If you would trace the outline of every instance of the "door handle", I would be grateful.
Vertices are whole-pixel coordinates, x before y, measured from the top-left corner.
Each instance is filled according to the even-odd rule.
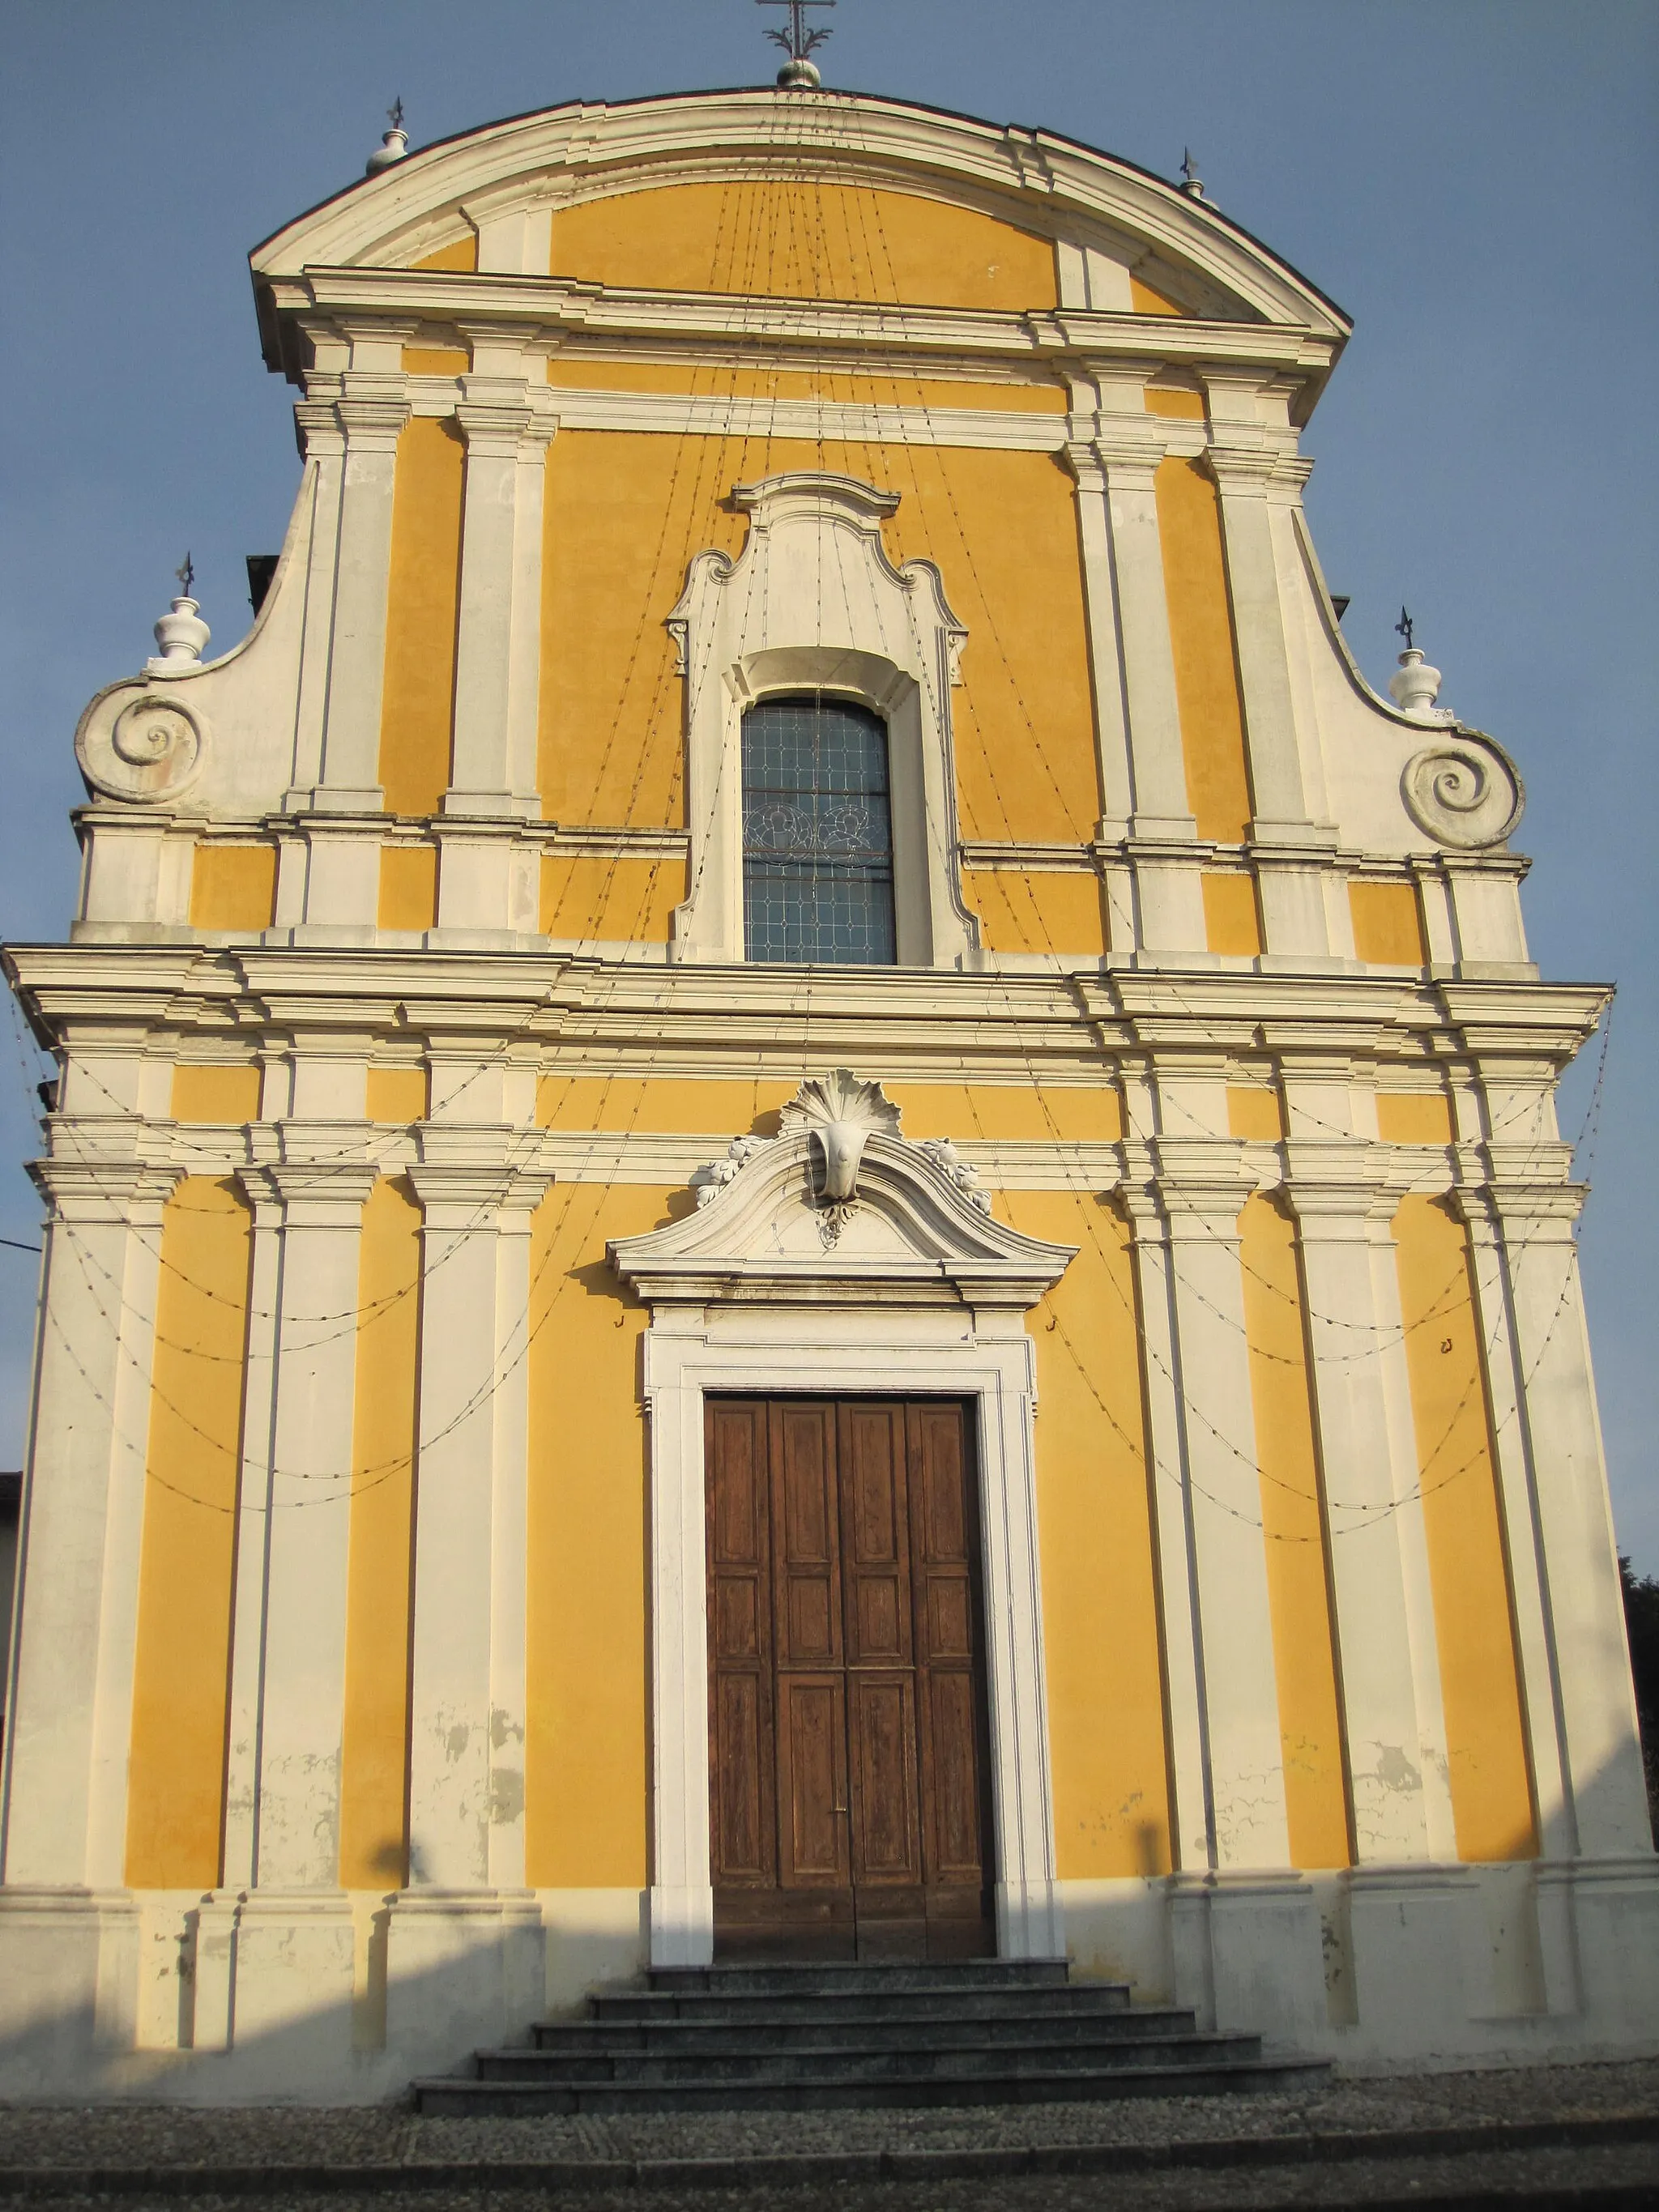
[[[834,1814],[846,1815],[849,1811],[849,1806],[846,1804],[837,1804],[831,1807]]]

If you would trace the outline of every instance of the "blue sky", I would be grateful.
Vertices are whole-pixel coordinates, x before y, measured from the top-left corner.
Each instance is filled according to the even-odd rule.
[[[1619,0],[839,0],[821,59],[833,83],[1061,131],[1172,176],[1190,143],[1213,199],[1348,308],[1357,331],[1304,442],[1317,462],[1309,508],[1332,589],[1352,595],[1346,633],[1374,684],[1392,670],[1397,609],[1409,601],[1450,705],[1508,746],[1528,784],[1527,921],[1546,975],[1619,983],[1582,1244],[1620,1538],[1644,1571],[1659,1573],[1655,1266],[1659,1230],[1653,1101],[1659,1081],[1659,927],[1652,887],[1659,529],[1654,420],[1659,376],[1658,7]],[[0,91],[0,374],[8,434],[0,443],[1,934],[60,937],[75,896],[73,726],[91,692],[138,665],[186,546],[219,650],[248,622],[242,556],[279,545],[297,476],[289,390],[261,367],[245,262],[251,245],[356,176],[399,92],[416,144],[540,104],[768,81],[777,58],[749,0],[0,0],[6,76]],[[33,1048],[5,1042],[0,1079],[0,1236],[33,1237],[39,1206],[18,1163],[35,1149]],[[33,1327],[33,1261],[0,1246],[0,1467],[19,1464]],[[1563,1124],[1576,1136],[1589,1107],[1595,1050],[1567,1082]]]

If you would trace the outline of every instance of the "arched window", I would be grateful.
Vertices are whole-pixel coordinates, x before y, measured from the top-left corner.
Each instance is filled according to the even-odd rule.
[[[768,698],[744,714],[742,727],[743,862],[745,955],[750,961],[890,965],[896,958],[887,731],[878,716],[852,702],[814,695]]]

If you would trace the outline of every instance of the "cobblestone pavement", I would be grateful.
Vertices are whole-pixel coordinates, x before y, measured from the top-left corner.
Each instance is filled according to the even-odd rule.
[[[284,2212],[380,2212],[402,2204],[427,2212],[525,2212],[558,2201],[598,2212],[787,2206],[788,2211],[988,2212],[1130,2207],[1157,2212],[1310,2205],[1528,2202],[1565,2205],[1659,2205],[1659,2140],[1500,2149],[1503,2131],[1517,2126],[1659,2118],[1659,2060],[1342,2081],[1273,2094],[957,2110],[461,2119],[421,2118],[403,2108],[190,2110],[176,2106],[0,2107],[0,2186],[31,2211],[118,2201],[49,2192],[51,2168],[118,2174],[146,2168],[150,2186],[120,2191],[121,2212],[179,2204],[180,2176],[159,2184],[154,2168],[330,2168],[333,2186],[317,2190],[274,2171],[256,2191],[190,2196],[192,2212],[258,2204]],[[1158,2172],[967,2173],[938,2170],[957,2158],[1114,2146],[1126,2159],[1176,2144],[1229,2164]],[[844,2179],[818,2173],[797,2182],[757,2161],[839,2156],[849,2160]],[[1449,2129],[1495,2131],[1491,2147],[1459,2141],[1453,2156],[1400,2136]],[[398,2185],[386,2167],[464,2171],[467,2186]],[[1343,2139],[1340,2160],[1300,2164],[1286,2154],[1307,2138]],[[607,2186],[611,2162],[647,2166],[638,2185]],[[722,2162],[706,2182],[662,2167],[680,2160]],[[880,2153],[910,2167],[903,2179],[876,2179],[868,2168]],[[380,2169],[376,2183],[360,2193],[337,2169],[362,2166]],[[1364,2155],[1367,2136],[1395,2138],[1383,2157]],[[526,2187],[526,2166],[549,2166],[546,2182]],[[755,2168],[750,2186],[708,2185]]]

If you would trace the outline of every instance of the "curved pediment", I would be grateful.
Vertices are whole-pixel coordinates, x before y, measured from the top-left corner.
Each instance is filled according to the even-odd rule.
[[[737,1302],[914,1305],[917,1304],[1030,1309],[1062,1274],[1076,1249],[1027,1237],[990,1216],[949,1146],[909,1144],[888,1127],[872,1126],[863,1138],[853,1195],[841,1201],[827,1196],[822,1142],[808,1124],[773,1139],[739,1139],[726,1160],[700,1175],[708,1198],[693,1214],[661,1230],[612,1242],[606,1249],[612,1266],[637,1294],[653,1305]]]
[[[679,95],[618,104],[573,104],[495,123],[416,152],[301,216],[254,250],[251,267],[262,289],[312,270],[444,268],[521,277],[584,275],[578,258],[560,258],[556,225],[561,212],[644,192],[656,202],[640,234],[665,240],[657,271],[624,253],[608,283],[667,290],[744,291],[763,283],[705,274],[693,283],[673,269],[664,192],[714,191],[772,174],[798,192],[804,176],[945,207],[1005,232],[1005,252],[986,256],[963,231],[963,296],[891,287],[879,295],[943,306],[1054,308],[1054,246],[1094,253],[1125,271],[1121,296],[1069,302],[1127,310],[1131,271],[1158,301],[1140,311],[1300,326],[1340,343],[1348,319],[1310,283],[1207,204],[1119,159],[1048,133],[1008,128],[881,99],[836,95],[834,113],[845,127],[829,134],[822,102],[767,89]],[[1023,233],[1036,252],[1022,266],[1048,284],[1046,296],[1003,296]],[[921,268],[942,269],[948,255],[921,258]],[[834,285],[817,284],[815,296],[837,296]],[[1001,271],[1004,290],[981,289]]]

